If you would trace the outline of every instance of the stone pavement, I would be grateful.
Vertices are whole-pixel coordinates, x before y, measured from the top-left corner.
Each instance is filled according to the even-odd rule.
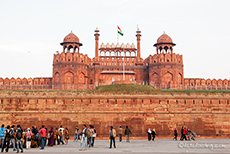
[[[28,153],[37,154],[42,153],[53,154],[60,153],[74,154],[78,153],[87,154],[95,154],[93,153],[100,154],[113,154],[117,153],[128,154],[132,153],[139,154],[176,154],[217,154],[226,153],[230,154],[230,139],[198,139],[195,141],[175,141],[168,139],[159,139],[155,141],[139,140],[133,140],[129,143],[124,141],[120,142],[116,141],[117,148],[109,149],[109,140],[95,140],[95,147],[90,150],[84,151],[79,151],[80,142],[73,142],[73,140],[70,140],[68,145],[62,145],[51,147],[47,147],[43,150],[39,150],[38,148],[26,150],[25,148],[24,153]],[[16,153],[10,149],[9,153]]]

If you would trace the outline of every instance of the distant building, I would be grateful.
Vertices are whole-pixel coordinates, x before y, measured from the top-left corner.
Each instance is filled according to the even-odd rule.
[[[158,89],[230,89],[230,80],[215,80],[217,79],[210,80],[191,78],[184,78],[183,63],[183,56],[175,53],[173,47],[176,45],[168,35],[164,33],[159,37],[154,45],[156,48],[156,52],[154,55],[150,55],[145,59],[141,58],[141,49],[140,45],[141,37],[141,32],[139,29],[136,31],[137,45],[127,43],[126,45],[117,43],[107,44],[102,43],[99,48],[99,31],[97,28],[94,35],[95,37],[95,57],[91,59],[87,54],[80,53],[80,47],[82,44],[77,36],[71,32],[71,33],[66,36],[61,44],[63,47],[63,52],[54,54],[53,63],[53,77],[47,78],[31,78],[27,79],[13,78],[0,78],[0,89],[92,89],[99,85],[122,84],[138,84],[151,85]]]

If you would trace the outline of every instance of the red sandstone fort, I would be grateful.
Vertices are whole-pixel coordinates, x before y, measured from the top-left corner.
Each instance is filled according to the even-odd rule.
[[[225,79],[223,80],[195,78],[184,78],[183,63],[183,59],[182,55],[176,54],[174,51],[174,46],[176,45],[168,35],[164,33],[158,38],[156,43],[152,46],[156,47],[156,52],[154,55],[150,55],[145,59],[141,58],[141,48],[140,44],[141,38],[141,30],[136,30],[137,44],[117,44],[102,43],[99,48],[99,31],[97,28],[94,35],[95,37],[95,57],[91,59],[87,54],[80,53],[80,48],[82,44],[77,36],[71,32],[71,33],[66,36],[61,44],[63,48],[63,52],[54,54],[53,61],[53,77],[47,78],[13,78],[0,78],[0,89],[92,89],[99,85],[122,84],[127,84],[132,83],[136,84],[151,85],[158,89],[212,89],[217,90],[219,89],[230,90],[230,80]]]
[[[211,91],[207,90],[203,91],[191,90],[182,91],[172,90],[153,90],[157,93],[145,94],[131,94],[91,93],[87,93],[87,91],[65,90],[66,89],[92,89],[100,85],[128,83],[150,85],[160,89],[199,89],[230,90],[230,81],[227,80],[184,78],[183,67],[183,60],[182,55],[175,54],[173,49],[175,45],[172,40],[168,35],[164,34],[160,36],[154,45],[156,48],[156,53],[143,60],[141,56],[140,40],[141,36],[140,30],[137,31],[137,47],[133,44],[101,44],[99,48],[99,30],[95,29],[95,57],[92,59],[80,52],[80,46],[83,46],[78,37],[71,32],[66,36],[61,44],[63,47],[63,52],[54,54],[53,63],[53,77],[49,78],[22,78],[0,79],[0,91],[0,112],[1,122],[7,125],[16,124],[22,124],[24,129],[36,124],[38,128],[43,124],[48,128],[62,125],[69,128],[71,135],[77,124],[81,129],[83,124],[87,125],[91,124],[97,129],[97,138],[108,138],[108,131],[111,125],[116,129],[121,125],[124,127],[128,125],[133,133],[133,137],[141,137],[146,136],[147,128],[155,128],[159,136],[172,136],[175,127],[179,129],[184,125],[201,136],[224,137],[230,137],[230,92],[226,91]],[[57,89],[55,90],[39,90],[41,89]],[[11,90],[13,89],[26,89],[24,90]]]

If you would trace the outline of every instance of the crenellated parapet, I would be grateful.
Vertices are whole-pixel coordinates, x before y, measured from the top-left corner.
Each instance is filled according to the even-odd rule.
[[[145,65],[158,64],[164,63],[173,64],[171,63],[178,64],[183,64],[183,56],[178,54],[172,53],[174,54],[165,53],[163,54],[162,52],[161,54],[157,54],[151,55],[147,58],[145,59],[144,63]]]
[[[91,65],[91,60],[86,53],[85,55],[81,53],[72,52],[74,53],[69,52],[65,53],[66,52],[63,52],[61,53],[54,54],[53,63],[54,65],[59,64],[68,64],[72,65],[79,64]]]
[[[38,78],[22,78],[22,79],[18,77],[18,78],[15,79],[13,76],[11,79],[7,78],[3,79],[4,78],[0,78],[0,89],[52,89],[52,78],[42,78],[44,77]]]
[[[202,78],[185,78],[184,81],[184,85],[185,89],[208,89],[219,90],[217,89],[222,90],[230,90],[230,80],[224,79],[225,80],[220,79],[216,80],[218,79],[206,79],[206,80]]]

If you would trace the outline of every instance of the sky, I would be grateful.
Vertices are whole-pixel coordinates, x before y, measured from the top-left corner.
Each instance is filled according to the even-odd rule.
[[[119,38],[119,43],[133,43],[136,45],[136,36],[137,24],[141,32],[141,57],[144,59],[156,53],[156,49],[152,46],[164,32],[171,37],[176,46],[174,48],[174,53],[183,55],[184,69],[184,78],[191,78],[230,79],[230,44],[230,17],[229,0],[195,0],[191,1],[179,0],[86,0],[14,0],[2,1],[0,7],[0,77],[7,78],[28,77],[52,77],[52,69],[53,55],[57,51],[62,52],[62,47],[60,44],[63,40],[72,30],[75,35],[77,35],[83,45],[80,49],[81,53],[86,54],[92,59],[95,55],[95,44],[94,31],[97,26],[100,31],[99,44],[103,43],[117,43],[117,26],[118,24],[125,36]]]

